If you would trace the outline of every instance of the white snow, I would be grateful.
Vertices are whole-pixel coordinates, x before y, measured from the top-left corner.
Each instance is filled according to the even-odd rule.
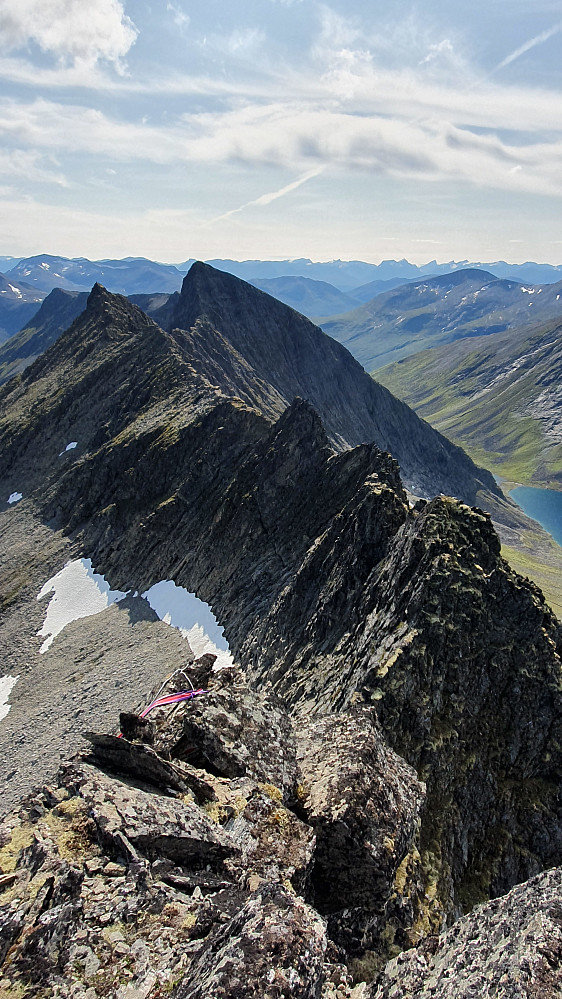
[[[40,267],[46,270],[48,270],[50,269],[50,265],[49,264],[45,262],[41,262]]]
[[[7,501],[9,505],[14,504],[21,500],[23,497],[21,493],[19,492],[12,492]]]
[[[82,559],[68,562],[63,569],[46,582],[38,595],[37,600],[43,599],[50,591],[54,594],[49,603],[44,623],[38,635],[45,638],[39,653],[44,653],[50,646],[53,640],[67,624],[77,619],[94,615],[102,611],[112,604],[123,598],[126,594],[120,591],[112,591],[105,578],[93,571],[91,559]]]
[[[521,291],[524,293],[530,294],[534,294],[535,293],[535,289],[533,288],[529,288],[522,286],[521,287]]]
[[[59,456],[61,456],[65,453],[76,448],[77,446],[77,442],[75,441],[70,441],[66,446],[59,454]]]
[[[178,629],[187,640],[196,658],[206,653],[212,653],[218,657],[214,666],[215,670],[233,665],[233,659],[224,636],[224,629],[219,624],[209,605],[205,603],[184,588],[178,586],[171,580],[164,580],[155,584],[142,595],[162,621]]]
[[[0,677],[0,720],[6,717],[10,709],[10,705],[8,701],[9,696],[15,684],[19,678],[19,676],[8,676]]]
[[[20,289],[18,287],[14,286],[8,282],[9,286],[9,287],[17,296],[20,300],[23,296]]]

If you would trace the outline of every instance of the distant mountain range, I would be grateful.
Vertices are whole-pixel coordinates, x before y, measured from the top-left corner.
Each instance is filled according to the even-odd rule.
[[[27,283],[16,278],[9,278],[0,273],[0,342],[10,337],[19,330],[36,312],[46,293]]]
[[[562,280],[562,265],[539,264],[535,263],[511,264],[501,261],[493,263],[472,263],[468,261],[439,263],[434,260],[419,267],[405,260],[386,260],[377,265],[361,261],[342,261],[316,262],[302,258],[276,261],[215,259],[207,262],[217,269],[226,271],[252,283],[281,278],[303,278],[328,284],[358,302],[364,302],[390,287],[389,281],[395,284],[418,280],[423,277],[472,268],[486,269],[496,277],[534,283],[551,283]],[[140,257],[91,261],[86,258],[70,258],[54,255],[40,254],[26,258],[0,257],[0,269],[12,283],[22,282],[44,292],[60,287],[70,290],[88,290],[98,281],[111,291],[129,295],[138,293],[171,292],[180,290],[184,275],[194,261],[192,257],[178,264],[165,264]],[[329,309],[318,314],[333,315],[335,310]]]
[[[472,268],[409,283],[378,295],[364,305],[346,314],[323,320],[322,327],[327,333],[345,345],[368,371],[373,372],[385,365],[427,348],[469,337],[492,334],[510,328],[562,316],[562,281],[548,285],[528,284],[497,278],[489,272]]]

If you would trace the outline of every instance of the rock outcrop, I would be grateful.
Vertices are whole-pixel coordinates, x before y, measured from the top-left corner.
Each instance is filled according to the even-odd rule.
[[[555,868],[514,889],[508,895],[475,910],[473,914],[460,920],[441,938],[429,937],[420,948],[402,955],[388,964],[377,988],[372,991],[372,999],[468,999],[478,996],[501,996],[509,999],[554,999],[562,992],[562,908],[561,903],[562,871]]]

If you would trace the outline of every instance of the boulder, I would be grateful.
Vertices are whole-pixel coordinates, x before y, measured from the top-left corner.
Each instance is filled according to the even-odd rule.
[[[190,800],[179,800],[144,790],[127,781],[110,777],[88,764],[78,763],[62,768],[66,787],[85,801],[96,825],[101,843],[121,856],[128,843],[151,859],[163,855],[190,869],[198,869],[205,866],[220,867],[225,858],[237,851],[233,841],[221,827],[214,824],[202,809]]]
[[[282,886],[268,884],[252,895],[242,909],[207,941],[174,995],[174,999],[286,999],[320,999],[324,975],[323,964],[327,941],[324,921],[313,909]]]
[[[374,930],[381,930],[386,906],[392,893],[397,869],[412,846],[426,790],[410,766],[386,745],[374,711],[362,708],[336,715],[326,716],[301,725],[298,731],[298,758],[301,771],[300,797],[305,820],[313,826],[317,838],[313,879],[314,905],[328,918],[331,933],[349,952],[357,952],[370,945]]]

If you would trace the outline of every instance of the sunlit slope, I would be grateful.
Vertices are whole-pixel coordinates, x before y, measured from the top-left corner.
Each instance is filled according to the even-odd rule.
[[[417,413],[470,453],[473,458],[507,480],[562,489],[562,321],[510,330],[425,351],[376,371],[375,378],[415,409]]]
[[[470,268],[410,283],[378,295],[366,304],[344,315],[334,316],[321,322],[323,330],[345,345],[369,372],[432,347],[453,343],[461,339],[487,336],[530,322],[545,322],[562,317],[562,285],[558,284],[538,286],[498,279],[486,271]]]

